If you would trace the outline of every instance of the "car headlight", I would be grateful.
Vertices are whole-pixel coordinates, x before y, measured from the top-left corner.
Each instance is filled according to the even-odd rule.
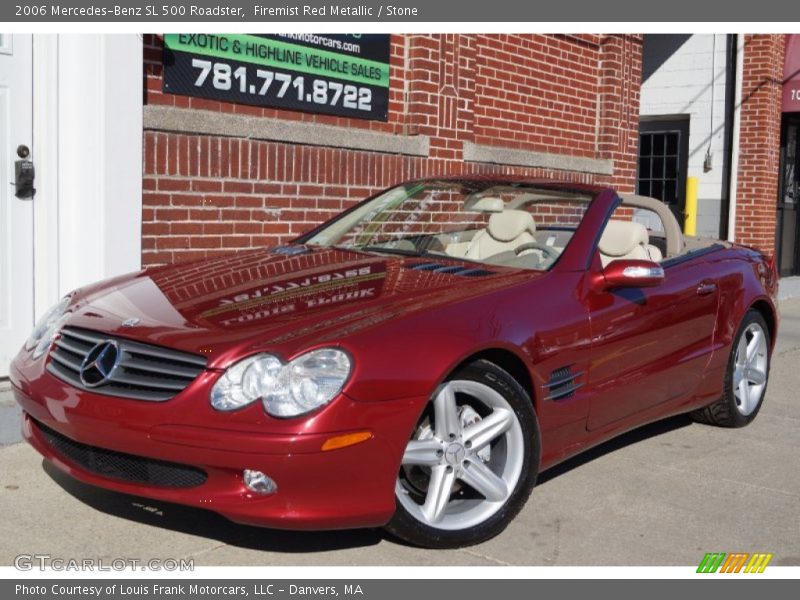
[[[227,411],[239,409],[260,399],[267,413],[277,417],[293,417],[307,413],[328,403],[339,393],[350,375],[352,365],[349,355],[344,351],[333,348],[324,348],[305,353],[285,364],[276,357],[268,354],[254,355],[231,366],[215,384],[211,393],[211,404],[216,410]]]
[[[33,330],[26,341],[25,346],[26,350],[33,350],[32,358],[37,359],[45,353],[65,320],[65,313],[71,299],[70,296],[66,296],[47,311],[35,325]]]

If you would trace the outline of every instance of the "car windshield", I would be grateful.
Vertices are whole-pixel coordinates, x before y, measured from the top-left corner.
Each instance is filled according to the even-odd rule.
[[[407,183],[387,190],[322,228],[303,241],[307,244],[328,247],[337,247],[360,251],[411,256],[436,256],[525,269],[547,270],[554,264],[569,242],[593,197],[589,194],[523,184],[474,181],[426,181]]]

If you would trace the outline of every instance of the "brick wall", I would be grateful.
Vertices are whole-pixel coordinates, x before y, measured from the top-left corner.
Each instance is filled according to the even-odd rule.
[[[781,118],[781,82],[783,74],[784,35],[745,35],[740,135],[740,150],[737,189],[737,200],[735,234],[735,241],[757,247],[770,254],[775,254],[775,220],[778,185]]]
[[[614,173],[612,177],[599,179],[597,183],[604,183],[615,186],[619,191],[630,193],[635,191],[637,171],[639,132],[640,97],[642,71],[642,36],[607,36],[602,40],[599,78],[600,84],[598,118],[598,148],[599,156],[613,161]]]
[[[502,145],[562,154],[567,146],[572,155],[594,157],[597,152],[597,103],[601,82],[598,76],[602,57],[602,37],[595,35],[574,36],[516,35],[479,36],[475,74],[476,86],[474,134],[476,142],[495,145],[502,140]]]
[[[359,128],[399,136],[429,136],[430,153],[425,157],[286,143],[280,141],[149,129],[144,131],[143,265],[150,265],[218,255],[232,251],[285,242],[371,193],[405,179],[440,174],[475,173],[510,173],[614,185],[631,192],[635,182],[641,64],[641,37],[633,35],[574,35],[392,35],[389,119],[386,123],[278,110],[162,93],[161,40],[156,35],[145,36],[145,104]],[[463,159],[464,142],[613,162],[613,174],[468,162]]]

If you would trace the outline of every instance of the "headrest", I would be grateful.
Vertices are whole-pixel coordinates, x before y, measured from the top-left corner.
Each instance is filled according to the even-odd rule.
[[[649,237],[646,228],[640,223],[629,221],[609,220],[599,242],[599,249],[601,253],[607,256],[616,257],[625,256],[632,252],[637,245],[645,245],[649,243]]]
[[[515,239],[525,232],[533,234],[536,230],[535,223],[530,213],[520,210],[506,210],[506,211],[492,214],[489,220],[487,228],[490,235],[497,240],[504,242],[508,242]]]
[[[497,197],[491,197],[487,196],[479,199],[475,202],[469,210],[481,212],[490,212],[495,213],[504,211],[504,203],[502,199]]]

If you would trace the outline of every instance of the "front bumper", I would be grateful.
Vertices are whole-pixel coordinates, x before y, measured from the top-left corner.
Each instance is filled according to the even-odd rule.
[[[208,392],[219,374],[205,371],[181,393],[164,403],[122,399],[79,390],[44,371],[44,360],[30,361],[23,351],[11,365],[11,380],[15,396],[24,411],[23,435],[47,460],[80,481],[110,490],[213,510],[235,522],[286,529],[333,529],[384,525],[395,512],[394,486],[402,455],[411,431],[427,399],[417,398],[380,402],[356,402],[343,395],[307,418],[280,420],[267,417],[260,405],[247,407],[233,414],[215,412],[208,403]],[[170,487],[130,481],[93,471],[59,451],[46,429],[85,446],[201,469],[206,475],[205,481],[192,487]],[[279,486],[276,492],[267,496],[255,494],[243,486],[242,470],[253,469],[267,473]],[[356,445],[329,451],[321,451],[324,442],[334,435],[365,430],[372,432],[372,438]]]

